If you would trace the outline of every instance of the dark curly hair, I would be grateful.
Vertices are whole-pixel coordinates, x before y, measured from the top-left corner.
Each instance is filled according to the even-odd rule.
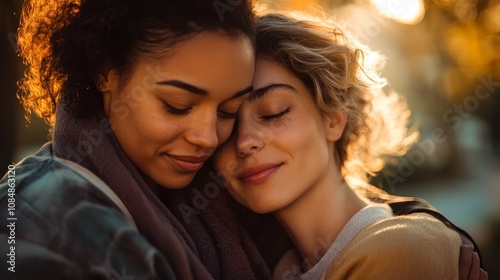
[[[163,56],[176,44],[202,31],[221,31],[233,36],[244,35],[254,41],[255,31],[255,18],[252,0],[229,1],[193,0],[182,1],[170,0],[30,0],[23,8],[18,35],[19,53],[29,67],[19,85],[21,90],[19,96],[25,108],[27,119],[34,113],[45,120],[50,125],[54,125],[56,104],[62,95],[69,97],[64,99],[72,115],[78,118],[89,117],[102,103],[101,96],[96,86],[96,79],[113,69],[122,77],[129,76],[138,55]]]

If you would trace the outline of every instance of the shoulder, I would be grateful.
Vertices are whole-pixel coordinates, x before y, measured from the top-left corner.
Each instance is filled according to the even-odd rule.
[[[50,145],[46,145],[34,155],[27,157],[12,169],[11,182],[5,176],[0,183],[0,208],[11,210],[0,212],[0,218],[17,217],[16,238],[29,240],[33,242],[44,244],[57,237],[61,238],[72,234],[71,228],[85,223],[83,217],[99,216],[93,222],[98,223],[104,219],[110,219],[109,214],[113,208],[111,204],[107,203],[104,197],[100,198],[99,191],[87,179],[72,170],[54,158],[51,151]]]
[[[7,175],[0,182],[0,209],[9,209],[9,211],[0,211],[0,219],[16,218],[12,222],[12,229],[5,227],[0,229],[0,237],[8,238],[13,235],[12,244],[16,254],[15,259],[20,268],[29,266],[30,270],[17,271],[18,279],[34,279],[40,271],[45,271],[48,279],[81,279],[108,278],[123,274],[134,275],[143,280],[154,275],[165,275],[165,280],[173,277],[168,262],[161,253],[142,235],[109,196],[96,186],[96,181],[54,157],[51,152],[50,145],[46,145],[36,154],[27,158],[15,166],[15,182],[9,186]],[[154,266],[152,262],[158,262],[160,267]]]
[[[42,212],[55,208],[61,211],[65,211],[69,208],[73,208],[80,202],[85,202],[113,206],[105,194],[96,187],[96,183],[67,165],[62,160],[58,160],[53,154],[50,144],[46,144],[35,154],[26,158],[14,167],[0,182],[0,201],[11,191],[15,190],[15,195],[18,199],[18,203],[25,203],[30,204],[32,209],[36,209]],[[13,179],[9,185],[9,178]]]
[[[7,175],[11,173],[11,177],[15,179],[15,185],[16,193],[23,194],[36,190],[41,192],[48,193],[55,191],[63,191],[62,186],[67,186],[67,188],[84,187],[88,182],[83,178],[65,166],[54,157],[51,146],[50,144],[46,144],[35,154],[27,157],[13,167],[11,171],[0,181],[0,185],[3,191],[6,184]]]
[[[11,180],[6,175],[0,182],[0,206],[13,211],[0,211],[0,218],[8,215],[18,217],[18,224],[23,230],[19,230],[18,238],[24,236],[29,239],[40,238],[40,243],[57,235],[68,235],[73,230],[81,233],[85,232],[83,228],[77,228],[100,223],[114,227],[119,223],[129,226],[123,213],[104,192],[96,186],[96,182],[83,175],[52,155],[50,145],[45,145],[38,153],[25,159],[12,169]],[[37,237],[36,232],[41,233],[44,237]]]
[[[102,190],[103,186],[109,189],[103,182],[89,171],[73,163],[68,164],[64,161],[53,156],[50,144],[46,144],[39,152],[34,155],[26,158],[14,167],[9,175],[4,176],[0,182],[0,205],[5,205],[5,209],[12,208],[11,216],[26,216],[21,224],[49,231],[51,227],[59,229],[78,225],[74,221],[81,223],[89,222],[96,223],[101,222],[111,224],[116,220],[123,222],[127,219],[122,210],[115,201],[120,199],[112,199],[111,197],[116,195],[110,190],[111,194]],[[5,211],[0,213],[0,217],[7,215]]]
[[[356,236],[355,241],[362,243],[369,243],[378,242],[369,247],[374,249],[399,248],[402,250],[412,249],[416,247],[422,248],[422,244],[434,244],[439,247],[458,244],[462,244],[459,235],[453,230],[449,228],[443,223],[430,215],[423,213],[410,214],[412,215],[397,216],[381,220],[366,227]]]
[[[458,279],[458,261],[461,242],[459,235],[454,231],[432,216],[425,214],[413,214],[402,216],[398,216],[385,219],[370,225],[361,230],[346,249],[330,266],[325,275],[341,270],[345,273],[352,273],[359,276],[359,279],[384,279],[388,277],[402,279]]]

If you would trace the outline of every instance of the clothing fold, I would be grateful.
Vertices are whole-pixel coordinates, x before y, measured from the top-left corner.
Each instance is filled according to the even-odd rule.
[[[137,169],[124,152],[112,131],[112,125],[102,110],[90,118],[78,119],[71,116],[62,97],[58,104],[52,143],[54,152],[58,157],[72,161],[85,167],[104,181],[122,201],[131,214],[140,232],[167,258],[179,279],[207,279],[211,277],[218,279],[237,279],[246,275],[245,279],[254,278],[265,279],[271,277],[255,246],[248,246],[247,243],[251,242],[230,210],[231,205],[225,197],[222,190],[215,199],[217,203],[209,203],[207,207],[197,211],[197,215],[190,217],[191,222],[187,225],[183,220],[183,212],[178,209],[181,204],[189,205],[189,192],[204,182],[199,179],[183,190],[160,190],[158,196],[150,189]]]

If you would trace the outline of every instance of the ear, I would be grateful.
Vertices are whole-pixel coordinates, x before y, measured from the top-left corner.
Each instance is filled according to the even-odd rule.
[[[110,71],[105,75],[100,75],[96,80],[96,85],[98,89],[103,95],[103,100],[104,110],[107,116],[110,110],[113,98],[116,95],[119,88],[119,78],[114,71]]]
[[[347,120],[347,114],[344,112],[330,112],[325,115],[325,128],[327,139],[328,141],[333,142],[337,141],[342,136]]]

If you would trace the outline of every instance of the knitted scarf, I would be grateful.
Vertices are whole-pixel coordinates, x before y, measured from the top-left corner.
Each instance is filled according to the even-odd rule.
[[[270,273],[265,263],[245,231],[240,225],[232,209],[233,205],[222,185],[214,179],[213,173],[209,167],[203,168],[190,186],[182,190],[160,190],[157,195],[150,190],[134,165],[123,151],[112,131],[108,120],[102,110],[89,119],[78,119],[69,114],[62,99],[58,103],[52,143],[54,152],[57,156],[77,163],[87,168],[99,177],[117,194],[133,217],[141,234],[166,257],[179,279],[270,279]]]

